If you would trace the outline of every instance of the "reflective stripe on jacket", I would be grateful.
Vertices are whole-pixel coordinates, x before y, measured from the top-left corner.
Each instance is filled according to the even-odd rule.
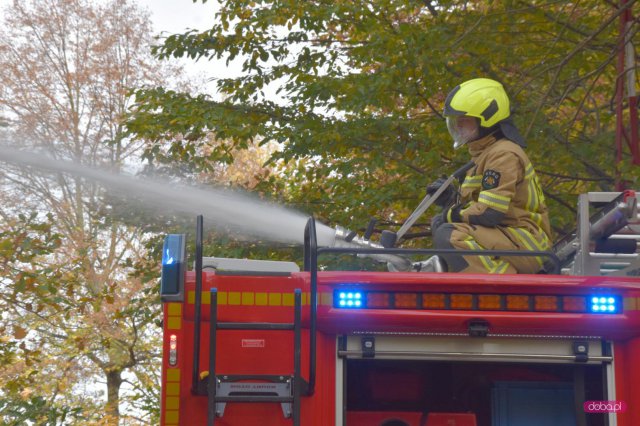
[[[543,193],[541,189],[534,169],[527,155],[520,146],[506,139],[496,140],[492,135],[470,143],[468,147],[476,166],[469,171],[461,187],[461,202],[464,206],[460,213],[463,223],[481,223],[480,217],[499,217],[497,228],[509,227],[508,234],[530,250],[548,250],[551,245],[548,213]]]

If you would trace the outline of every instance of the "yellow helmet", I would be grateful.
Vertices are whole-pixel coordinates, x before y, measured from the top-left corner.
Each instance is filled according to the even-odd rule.
[[[444,116],[451,116],[461,115],[475,117],[480,120],[480,126],[488,128],[509,117],[510,113],[509,99],[503,87],[499,82],[485,78],[477,78],[465,82],[457,86],[450,92],[445,101]]]
[[[458,147],[477,138],[481,131],[472,132],[465,122],[466,128],[462,128],[459,118],[464,117],[477,117],[480,128],[490,128],[510,118],[510,106],[509,99],[501,83],[487,78],[477,78],[465,82],[455,87],[448,95],[445,101],[444,113],[450,133],[454,139],[454,148]],[[520,145],[525,146],[519,132],[512,140]],[[503,127],[513,127],[509,119],[501,129],[513,134],[509,129],[502,129]]]

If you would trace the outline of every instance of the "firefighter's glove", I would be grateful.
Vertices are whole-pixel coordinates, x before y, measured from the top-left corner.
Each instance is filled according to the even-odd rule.
[[[462,218],[460,212],[464,206],[461,205],[455,205],[450,207],[443,210],[443,212],[431,218],[431,227],[432,235],[435,231],[435,230],[445,223],[458,223],[462,222]]]
[[[456,193],[451,183],[439,196],[435,201],[434,204],[443,208],[444,208],[453,203],[455,199]],[[432,196],[446,181],[446,177],[440,177],[435,181],[428,185],[426,189],[427,194]]]
[[[462,218],[460,213],[463,207],[463,206],[458,204],[450,207],[444,210],[442,214],[444,221],[450,223],[458,223],[463,222]]]
[[[435,233],[436,229],[446,222],[444,217],[442,213],[439,214],[431,218],[431,229],[432,235]]]

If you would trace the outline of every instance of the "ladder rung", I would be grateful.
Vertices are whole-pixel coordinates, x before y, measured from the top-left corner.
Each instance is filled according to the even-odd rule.
[[[285,383],[295,378],[290,373],[284,374],[241,374],[243,375],[235,374],[222,374],[218,373],[216,377],[219,381],[228,383],[229,382],[260,383],[258,384],[267,383]],[[205,377],[208,377],[208,371],[204,371],[200,373],[207,373]]]
[[[214,426],[216,422],[216,417],[223,417],[226,403],[280,403],[285,418],[292,418],[294,426],[300,426],[300,406],[301,386],[309,387],[301,377],[300,367],[301,361],[301,329],[302,293],[301,289],[294,289],[294,323],[233,322],[218,322],[218,316],[217,289],[213,288],[209,291],[211,296],[210,309],[210,328],[209,332],[210,342],[209,362],[210,376],[197,382],[197,371],[199,364],[194,361],[194,382],[193,387],[198,394],[207,394],[207,426]],[[293,375],[285,375],[274,378],[269,376],[221,376],[216,374],[215,368],[216,362],[217,334],[219,330],[288,330],[293,331]],[[268,383],[244,382],[244,385],[234,386],[234,378],[242,380],[248,378],[255,379],[266,379]],[[198,339],[199,333],[194,339]]]
[[[258,395],[242,395],[220,396],[215,395],[215,402],[234,402],[257,403],[264,403],[268,402],[279,403],[289,403],[293,402],[293,397],[289,396],[280,396]]]
[[[294,330],[294,324],[290,323],[255,323],[233,322],[227,322],[225,323],[218,323],[217,326],[218,329],[229,330]]]

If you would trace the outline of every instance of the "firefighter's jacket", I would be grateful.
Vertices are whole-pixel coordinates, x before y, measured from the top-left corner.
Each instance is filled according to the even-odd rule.
[[[478,225],[498,228],[510,238],[520,242],[519,246],[523,246],[530,250],[547,250],[551,247],[549,221],[543,193],[539,185],[535,171],[523,148],[507,139],[496,140],[492,135],[467,144],[469,151],[476,166],[469,170],[461,188],[461,197],[459,210],[450,209],[446,218],[447,222],[462,222],[472,225]]]

